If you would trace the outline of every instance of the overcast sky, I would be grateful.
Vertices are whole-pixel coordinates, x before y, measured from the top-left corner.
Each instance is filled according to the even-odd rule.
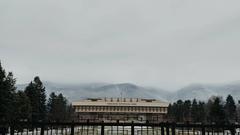
[[[42,80],[46,80],[56,82],[78,83],[87,82],[100,82],[121,83],[126,82],[135,83],[139,85],[159,87],[169,89],[175,89],[179,87],[193,83],[222,83],[240,80],[240,0],[234,0],[131,0],[37,0],[0,0],[0,59],[4,68],[8,71],[13,71],[18,83],[25,83],[31,81],[35,75],[40,76]]]

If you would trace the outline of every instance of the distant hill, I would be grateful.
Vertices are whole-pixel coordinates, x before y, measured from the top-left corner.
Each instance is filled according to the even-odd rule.
[[[159,89],[150,88],[138,86],[130,83],[111,84],[101,83],[97,83],[77,84],[66,84],[60,83],[44,82],[44,86],[46,87],[47,94],[48,96],[51,92],[62,93],[71,101],[73,101],[85,98],[92,97],[97,97],[95,98],[104,97],[121,97],[131,98],[129,97],[136,98],[154,98],[163,100],[167,101],[168,100],[169,92]],[[27,85],[28,84],[20,84],[22,85],[17,85],[17,89],[19,90],[23,90]]]
[[[195,98],[201,100],[207,100],[209,97],[214,96],[221,96],[224,98],[229,94],[231,94],[235,99],[239,100],[240,98],[240,82],[234,82],[236,83],[222,84],[193,84],[183,88],[179,90],[174,94],[173,98],[174,100],[179,99],[193,99]]]
[[[227,84],[192,84],[188,86],[182,88],[177,91],[173,92],[169,92],[162,89],[138,86],[134,84],[128,83],[113,84],[101,83],[94,83],[72,84],[68,84],[48,82],[44,82],[44,86],[46,87],[47,94],[48,96],[51,92],[62,93],[71,101],[75,101],[81,99],[90,97],[94,98],[109,97],[121,97],[131,98],[129,97],[136,98],[153,98],[162,100],[167,101],[175,101],[179,99],[193,99],[195,98],[199,100],[206,100],[212,96],[221,96],[225,98],[230,93],[235,99],[240,100],[240,82],[231,83]],[[23,90],[28,84],[21,84],[16,86],[18,90]]]

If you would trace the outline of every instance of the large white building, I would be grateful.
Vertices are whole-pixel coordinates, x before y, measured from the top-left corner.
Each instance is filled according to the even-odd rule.
[[[144,121],[148,120],[150,122],[157,122],[164,121],[168,110],[168,104],[169,103],[154,99],[150,99],[128,98],[90,98],[88,99],[82,100],[74,102],[72,104],[75,110],[76,118],[76,120],[80,121],[84,121],[88,119],[91,121],[117,121],[115,120],[124,121]]]

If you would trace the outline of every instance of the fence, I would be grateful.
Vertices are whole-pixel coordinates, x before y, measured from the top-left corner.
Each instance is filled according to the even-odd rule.
[[[101,122],[77,122],[61,123],[53,122],[55,123],[47,122],[40,122],[34,123],[24,122],[10,123],[12,124],[6,123],[0,123],[0,135],[10,134],[11,135],[227,135],[231,135],[235,134],[240,135],[240,125],[236,124],[228,125],[202,124],[189,124],[163,123],[148,123],[150,122],[142,123],[136,123],[132,122],[128,123],[122,123],[118,121],[113,123]]]

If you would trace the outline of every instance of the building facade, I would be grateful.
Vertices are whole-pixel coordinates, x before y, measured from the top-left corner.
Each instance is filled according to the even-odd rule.
[[[85,120],[94,121],[103,121],[108,122],[120,120],[118,121],[122,122],[133,121],[144,122],[147,120],[150,122],[158,122],[165,121],[166,115],[168,111],[168,103],[158,100],[154,99],[150,99],[128,98],[106,98],[100,99],[94,98],[91,98],[87,99],[75,102],[72,103],[73,106],[75,111],[75,115],[76,121],[87,121]]]

